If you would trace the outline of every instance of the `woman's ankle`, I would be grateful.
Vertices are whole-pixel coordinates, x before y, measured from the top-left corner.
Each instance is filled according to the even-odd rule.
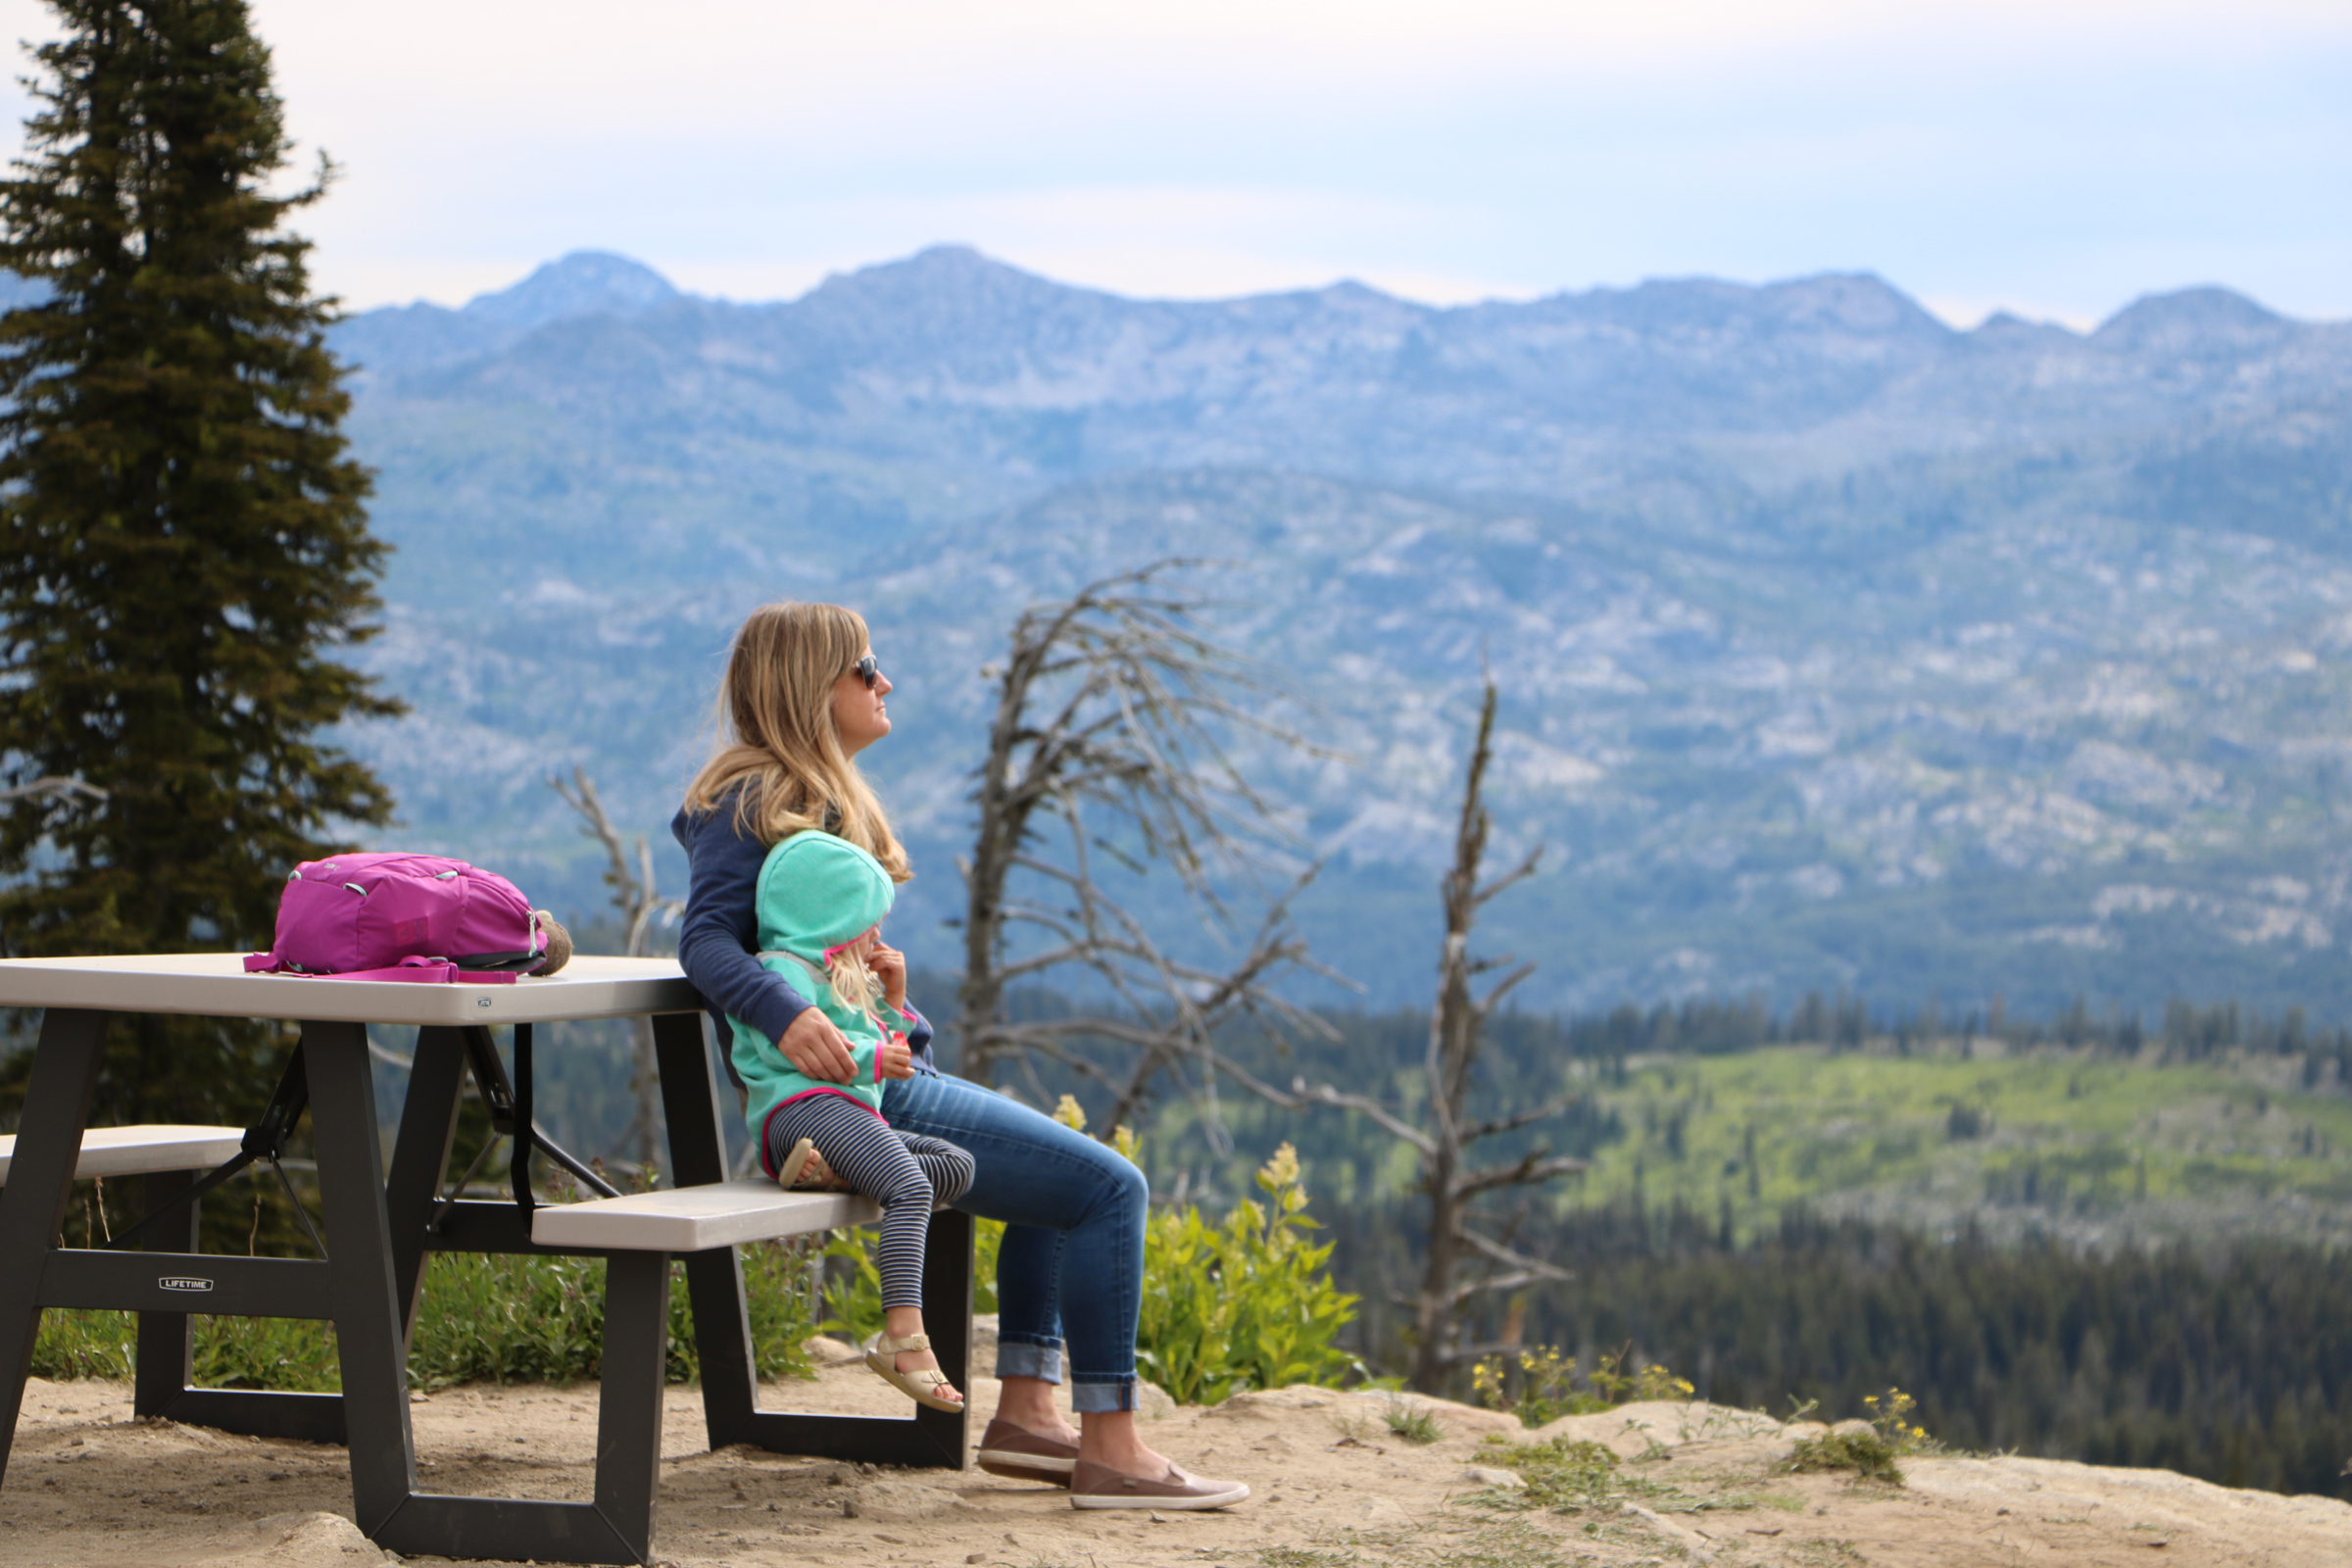
[[[1143,1474],[1166,1463],[1162,1457],[1143,1443],[1133,1410],[1109,1412],[1082,1412],[1079,1416],[1081,1434],[1080,1458],[1124,1474]]]
[[[1055,1401],[1055,1385],[1042,1378],[1014,1375],[1002,1378],[996,1416],[1013,1426],[1041,1437],[1057,1439],[1070,1430],[1070,1423]]]

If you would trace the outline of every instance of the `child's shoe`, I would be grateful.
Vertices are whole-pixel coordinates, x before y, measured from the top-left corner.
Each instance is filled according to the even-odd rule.
[[[929,1349],[932,1344],[926,1333],[894,1338],[885,1334],[877,1337],[864,1355],[865,1364],[888,1383],[918,1402],[932,1408],[955,1412],[964,1410],[961,1397],[949,1398],[936,1392],[941,1388],[954,1388],[946,1376],[934,1367],[903,1371],[894,1364],[897,1352]]]
[[[787,1190],[808,1192],[838,1192],[848,1190],[847,1185],[833,1173],[821,1154],[817,1153],[811,1140],[804,1138],[796,1143],[778,1173],[778,1184]]]

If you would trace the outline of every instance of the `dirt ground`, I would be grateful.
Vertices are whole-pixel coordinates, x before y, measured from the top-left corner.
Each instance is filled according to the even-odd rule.
[[[1233,1509],[1207,1513],[1075,1512],[1059,1493],[966,1472],[876,1471],[746,1449],[703,1450],[699,1396],[674,1388],[668,1396],[656,1556],[680,1568],[842,1562],[1043,1568],[1176,1564],[1261,1568],[1536,1568],[1547,1564],[1695,1564],[1846,1568],[1850,1565],[2276,1565],[2284,1568],[2352,1564],[2352,1503],[2227,1490],[2177,1475],[2019,1458],[1913,1458],[1902,1488],[1774,1471],[1795,1435],[1768,1417],[1697,1404],[1644,1403],[1544,1429],[1604,1443],[1624,1456],[1635,1494],[1581,1513],[1515,1505],[1511,1482],[1479,1447],[1486,1433],[1529,1436],[1495,1413],[1423,1400],[1444,1436],[1418,1446],[1389,1432],[1382,1398],[1299,1388],[1239,1396],[1216,1408],[1164,1409],[1147,1422],[1151,1443],[1202,1473],[1249,1480],[1255,1495]],[[342,1450],[132,1419],[124,1385],[32,1383],[0,1499],[0,1563],[10,1568],[350,1568],[395,1562],[355,1529]],[[414,1404],[423,1486],[454,1493],[585,1498],[590,1494],[596,1390],[588,1387],[447,1390]],[[768,1392],[768,1407],[891,1413],[906,1403],[853,1363]],[[995,1384],[983,1378],[971,1392],[980,1417],[994,1405]]]

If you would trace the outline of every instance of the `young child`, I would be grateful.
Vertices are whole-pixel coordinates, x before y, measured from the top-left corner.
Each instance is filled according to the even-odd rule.
[[[903,964],[881,958],[879,925],[895,900],[895,884],[873,856],[841,838],[811,829],[784,838],[768,854],[758,878],[756,904],[760,960],[828,1016],[850,1042],[858,1072],[848,1085],[800,1074],[769,1038],[733,1016],[732,1061],[751,1095],[747,1110],[768,1173],[790,1188],[816,1152],[839,1183],[881,1203],[885,1212],[877,1259],[886,1327],[865,1363],[886,1381],[928,1407],[960,1410],[962,1397],[938,1370],[920,1311],[925,1238],[934,1204],[952,1202],[968,1189],[975,1169],[969,1152],[941,1140],[892,1131],[880,1113],[882,1079],[912,1077],[911,1056],[901,1026],[921,1023],[906,1001]]]

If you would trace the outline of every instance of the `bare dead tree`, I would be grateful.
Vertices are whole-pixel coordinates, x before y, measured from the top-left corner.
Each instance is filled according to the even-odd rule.
[[[1207,600],[1161,583],[1193,562],[1167,561],[1089,585],[1070,599],[1026,610],[1011,631],[1006,660],[987,672],[997,681],[997,706],[974,794],[978,817],[972,855],[957,861],[968,883],[959,1022],[963,1073],[980,1083],[1040,1054],[1106,1085],[1114,1098],[1108,1127],[1129,1119],[1163,1071],[1204,1100],[1214,1129],[1215,1073],[1202,1069],[1214,1031],[1246,1013],[1276,1027],[1328,1032],[1329,1025],[1274,995],[1270,982],[1287,969],[1321,971],[1288,924],[1292,903],[1315,875],[1310,863],[1274,896],[1234,960],[1219,967],[1175,956],[1098,874],[1104,861],[1134,873],[1154,861],[1168,868],[1213,934],[1229,940],[1237,930],[1222,888],[1238,881],[1262,889],[1298,847],[1241,770],[1224,738],[1245,733],[1312,753],[1304,739],[1264,716],[1274,693],[1253,667],[1197,626]],[[1071,969],[1087,977],[1080,989],[1108,1003],[1075,1016],[1015,1022],[1005,1016],[1008,988]],[[1083,1041],[1125,1048],[1121,1063],[1107,1067],[1079,1047]]]
[[[625,934],[623,952],[626,956],[646,956],[654,921],[664,912],[682,910],[682,901],[658,895],[649,841],[643,833],[626,842],[611,819],[592,781],[583,768],[575,765],[570,781],[551,774],[547,783],[584,819],[583,831],[603,844],[611,861],[603,879],[612,890],[612,902],[622,917]],[[633,1018],[636,1061],[630,1084],[636,1111],[622,1142],[624,1149],[634,1143],[637,1162],[645,1171],[655,1170],[661,1144],[659,1079],[651,1018]]]
[[[1365,1096],[1295,1078],[1288,1093],[1258,1080],[1220,1055],[1215,1064],[1263,1098],[1282,1106],[1327,1105],[1359,1112],[1418,1152],[1421,1187],[1430,1203],[1427,1249],[1415,1309],[1414,1362],[1408,1381],[1420,1393],[1441,1394],[1454,1369],[1490,1348],[1463,1346],[1460,1333],[1465,1308],[1476,1297],[1568,1276],[1550,1263],[1521,1253],[1479,1225],[1489,1195],[1533,1187],[1584,1169],[1589,1162],[1535,1147],[1515,1158],[1485,1165],[1472,1164],[1474,1145],[1554,1117],[1576,1102],[1571,1095],[1487,1120],[1472,1119],[1470,1102],[1487,1020],[1503,998],[1533,972],[1534,964],[1518,964],[1478,994],[1477,980],[1513,960],[1471,956],[1469,939],[1479,911],[1492,898],[1535,873],[1543,851],[1539,845],[1508,872],[1481,886],[1479,880],[1492,823],[1482,793],[1491,759],[1498,691],[1488,677],[1457,827],[1452,867],[1442,883],[1446,924],[1424,1070],[1426,1093],[1419,1117]],[[1475,1277],[1462,1277],[1469,1265],[1480,1265]]]

